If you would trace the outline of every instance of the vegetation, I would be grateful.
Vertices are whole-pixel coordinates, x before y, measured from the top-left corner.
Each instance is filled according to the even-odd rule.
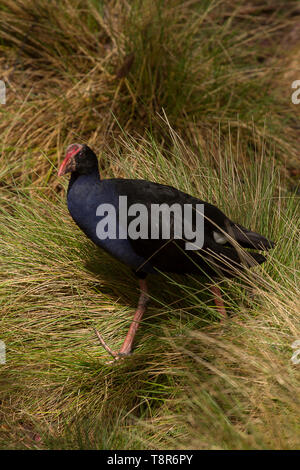
[[[0,106],[1,159],[0,164],[0,338],[7,346],[7,362],[0,365],[0,448],[85,449],[293,449],[299,447],[299,364],[291,363],[293,341],[300,339],[299,322],[299,172],[297,107],[291,103],[291,82],[299,78],[299,5],[297,1],[259,0],[152,1],[34,0],[2,0],[0,7],[0,77],[7,85],[7,103]],[[220,282],[230,320],[220,325],[208,287],[199,276],[149,276],[152,302],[138,334],[133,356],[112,365],[92,330],[96,327],[115,350],[120,346],[129,325],[138,297],[137,282],[127,268],[93,246],[72,222],[65,203],[66,182],[57,179],[57,168],[69,143],[86,142],[98,153],[102,177],[116,176],[142,178],[170,184],[217,205],[233,219],[276,240],[276,248],[269,253],[267,262],[237,279]]]

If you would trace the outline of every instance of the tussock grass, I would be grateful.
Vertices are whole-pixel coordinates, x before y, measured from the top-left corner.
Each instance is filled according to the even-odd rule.
[[[63,0],[58,2],[23,0],[1,2],[0,37],[2,78],[7,82],[7,105],[1,108],[2,117],[0,128],[3,167],[13,166],[6,179],[10,184],[12,177],[20,179],[21,183],[41,185],[50,182],[57,189],[57,183],[50,161],[55,165],[59,162],[65,145],[75,140],[88,140],[90,144],[100,148],[120,133],[114,115],[125,130],[142,134],[149,129],[157,140],[167,146],[169,141],[156,115],[164,109],[172,126],[181,136],[204,146],[212,129],[218,134],[219,127],[226,136],[230,120],[232,132],[241,134],[240,146],[245,141],[254,146],[252,127],[256,127],[256,135],[265,135],[267,153],[276,141],[277,158],[285,161],[288,153],[290,164],[299,158],[294,146],[297,135],[295,107],[287,104],[276,91],[282,81],[276,60],[281,52],[281,39],[297,22],[297,2],[290,1],[282,3],[274,0],[264,9],[260,2],[226,1],[185,2],[173,0],[166,7],[163,1],[105,2]],[[282,119],[285,123],[285,133],[290,139],[282,138]],[[241,155],[247,156],[246,147]],[[284,89],[291,86],[285,82]]]
[[[168,9],[162,1],[110,2],[3,0],[0,6],[1,77],[8,85],[6,106],[1,106],[0,215],[0,337],[7,345],[7,364],[1,366],[0,386],[1,400],[0,448],[128,449],[181,448],[217,449],[294,449],[299,447],[299,365],[291,363],[292,343],[299,338],[299,200],[296,186],[292,191],[286,167],[297,169],[298,147],[296,112],[286,97],[287,82],[280,67],[281,41],[297,21],[298,6],[296,1],[280,2],[238,1],[168,2]],[[265,264],[246,273],[237,280],[226,280],[220,284],[231,320],[220,326],[208,287],[199,276],[149,276],[151,303],[137,337],[134,355],[115,365],[104,364],[108,358],[92,331],[96,327],[115,350],[122,344],[138,298],[137,282],[129,270],[94,246],[71,221],[65,202],[66,182],[58,181],[56,170],[66,145],[75,141],[86,142],[98,153],[102,178],[114,176],[144,178],[174,186],[217,205],[234,220],[277,241]]]
[[[46,197],[43,191],[34,191],[34,196],[21,192],[11,200],[6,198],[1,203],[1,313],[1,336],[8,346],[7,366],[3,366],[2,377],[4,431],[15,437],[9,439],[12,447],[79,448],[295,448],[297,444],[298,381],[297,366],[291,363],[292,344],[299,336],[299,304],[296,253],[299,248],[297,200],[280,186],[278,171],[263,157],[254,156],[257,167],[236,170],[234,155],[223,154],[223,165],[217,170],[208,170],[209,155],[196,156],[173,132],[173,150],[166,160],[155,140],[134,139],[125,133],[113,150],[112,173],[130,177],[133,170],[136,176],[169,183],[226,207],[230,216],[278,241],[266,264],[248,273],[240,280],[224,281],[221,285],[232,318],[224,327],[219,324],[207,287],[198,276],[180,277],[150,276],[152,301],[137,337],[135,352],[130,358],[113,366],[105,364],[107,357],[92,332],[96,326],[113,348],[119,347],[130,321],[138,295],[136,281],[127,269],[93,246],[69,219],[64,200],[59,196]],[[118,160],[118,148],[123,150],[123,159]],[[190,174],[191,161],[196,171]]]

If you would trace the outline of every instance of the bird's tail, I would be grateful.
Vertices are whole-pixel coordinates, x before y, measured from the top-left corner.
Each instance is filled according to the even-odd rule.
[[[267,239],[263,236],[255,232],[253,232],[238,224],[235,224],[230,227],[232,232],[232,236],[242,247],[246,248],[250,248],[260,250],[268,250],[274,248],[275,244],[274,242]]]

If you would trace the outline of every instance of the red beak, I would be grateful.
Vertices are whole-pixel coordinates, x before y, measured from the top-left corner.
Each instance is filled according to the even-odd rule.
[[[75,162],[73,159],[76,154],[81,150],[83,146],[80,144],[71,144],[67,149],[65,158],[59,168],[58,172],[58,176],[61,176],[71,171],[75,171]]]

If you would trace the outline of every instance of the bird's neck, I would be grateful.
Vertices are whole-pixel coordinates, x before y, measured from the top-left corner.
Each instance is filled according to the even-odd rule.
[[[73,185],[78,179],[79,178],[83,176],[93,175],[93,177],[99,180],[101,179],[100,174],[98,168],[92,172],[87,174],[83,174],[75,171],[73,173],[72,171],[71,177],[69,181],[68,189],[68,193]]]

